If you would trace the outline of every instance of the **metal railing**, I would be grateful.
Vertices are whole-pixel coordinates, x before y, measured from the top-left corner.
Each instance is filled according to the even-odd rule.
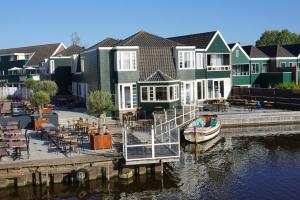
[[[195,119],[196,115],[200,114],[199,113],[199,109],[195,105],[183,108],[179,113],[174,107],[174,112],[169,115],[166,110],[162,115],[154,114],[154,123],[150,128],[144,127],[124,127],[123,136],[123,155],[127,163],[128,162],[138,161],[140,162],[145,161],[145,163],[151,163],[151,161],[155,161],[159,160],[164,162],[168,162],[170,160],[179,159],[180,155],[180,127],[186,124]]]

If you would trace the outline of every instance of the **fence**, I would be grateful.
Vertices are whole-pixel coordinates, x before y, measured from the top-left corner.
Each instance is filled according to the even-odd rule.
[[[29,90],[27,88],[21,87],[0,87],[0,99],[5,99],[10,97],[17,98],[28,99],[30,94]]]
[[[248,99],[254,99],[262,101],[270,101],[274,102],[275,107],[289,109],[300,109],[300,90],[283,89],[265,88],[243,88],[234,87],[231,91],[231,96],[236,97],[240,97]]]
[[[124,127],[123,138],[123,155],[126,161],[126,165],[135,164],[142,164],[164,162],[169,162],[178,160],[180,156],[180,128],[188,123],[194,119],[199,113],[199,109],[194,105],[178,111],[175,109],[169,113],[166,111],[160,114],[154,114],[154,124],[150,126],[146,127]]]

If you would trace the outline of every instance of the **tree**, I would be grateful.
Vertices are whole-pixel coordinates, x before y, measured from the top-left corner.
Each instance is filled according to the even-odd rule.
[[[33,94],[31,98],[31,103],[36,106],[38,106],[38,108],[40,116],[41,116],[41,110],[45,105],[46,104],[50,103],[50,95],[48,93],[41,91],[40,91],[33,93]]]
[[[256,46],[276,45],[280,45],[293,44],[300,43],[300,34],[295,33],[290,31],[286,29],[284,29],[280,31],[276,30],[266,31],[260,36],[260,39],[256,41]]]
[[[279,89],[292,89],[296,90],[297,88],[299,91],[300,87],[299,85],[298,85],[294,82],[289,82],[287,83],[279,83],[274,86],[274,88]]]
[[[104,117],[103,115],[107,112],[112,111],[115,109],[114,105],[112,101],[112,94],[106,91],[100,91],[98,90],[96,91],[91,92],[88,98],[87,107],[89,112],[95,114],[99,117],[99,121],[98,124],[99,124],[98,128],[102,127],[102,118]]]
[[[77,33],[78,32],[73,32],[71,35],[71,39],[72,45],[80,45],[80,38]]]
[[[35,92],[42,91],[50,95],[55,93],[58,89],[57,84],[53,81],[46,80],[44,81],[39,81],[35,82],[34,86],[33,87]]]
[[[26,79],[24,82],[24,86],[28,89],[33,90],[35,85],[36,81],[31,79]]]

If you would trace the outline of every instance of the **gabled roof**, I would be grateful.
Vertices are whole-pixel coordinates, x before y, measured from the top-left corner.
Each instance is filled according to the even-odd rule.
[[[232,48],[238,43],[229,43],[228,45],[230,49],[234,49]]]
[[[300,44],[292,44],[290,45],[284,45],[282,46],[286,49],[296,57],[300,56]]]
[[[141,31],[119,42],[116,46],[130,46],[149,47],[170,47],[181,46],[183,45],[179,43],[171,40],[160,37],[159,36],[148,33],[148,32]]]
[[[252,45],[248,45],[246,46],[242,46],[243,49],[250,58],[268,58],[269,56],[267,55],[259,49]]]
[[[107,37],[109,38],[107,38],[92,46],[85,50],[89,50],[101,47],[113,47],[118,43],[121,41],[113,38]]]
[[[176,69],[175,62],[173,56],[173,51],[171,47],[140,47],[139,50],[139,58],[138,62],[139,68],[140,77],[140,81],[147,79],[150,75],[159,70],[161,72],[174,79],[176,79]]]
[[[269,56],[267,57],[273,57],[271,58],[278,57],[296,57],[293,54],[286,49],[280,45],[272,45],[270,46],[266,46],[256,47],[258,48],[262,51],[267,55]]]
[[[54,44],[48,44],[32,46],[22,47],[16,48],[4,49],[0,50],[0,55],[7,55],[17,53],[29,53],[33,54],[27,63],[26,66],[35,66],[40,64],[45,58],[49,58],[50,57],[55,53],[61,49],[59,48],[60,46],[62,51],[64,49],[64,45],[61,43],[56,43]]]
[[[54,55],[55,56],[71,56],[75,54],[78,54],[84,50],[86,48],[76,45],[71,45],[71,46],[64,50]]]
[[[162,72],[159,70],[157,70],[146,79],[144,80],[147,81],[170,81],[174,80],[174,79],[170,77],[166,74]]]
[[[213,38],[217,32],[218,31],[211,31],[213,32],[208,32],[195,34],[187,35],[173,37],[167,38],[169,39],[183,44],[189,46],[196,46],[196,48],[202,49],[206,49],[210,42]]]

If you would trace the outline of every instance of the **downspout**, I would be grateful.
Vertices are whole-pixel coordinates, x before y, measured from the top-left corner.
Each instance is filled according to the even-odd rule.
[[[100,58],[99,53],[100,55],[100,51],[97,47],[97,52],[96,50],[97,58],[96,56],[97,60],[97,76],[98,86],[98,90],[101,90],[101,79],[100,70],[101,72],[100,67],[101,67],[100,64]]]

